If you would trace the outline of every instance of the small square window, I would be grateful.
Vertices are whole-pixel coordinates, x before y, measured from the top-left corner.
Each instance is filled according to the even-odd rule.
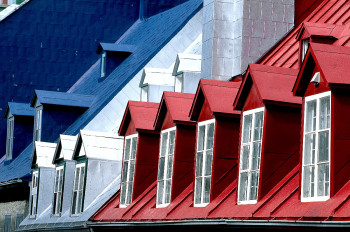
[[[82,211],[83,213],[83,200],[84,196],[85,178],[85,171],[86,173],[85,167],[85,163],[81,163],[76,165],[74,182],[73,193],[73,198],[71,210],[71,214],[74,215],[79,215]]]
[[[210,201],[211,180],[212,170],[213,151],[214,141],[214,137],[215,119],[204,121],[198,123],[197,138],[196,166],[195,173],[195,187],[194,202],[194,206],[198,207],[202,207],[207,205]]]
[[[132,201],[133,183],[134,179],[135,165],[137,146],[137,141],[138,137],[136,133],[135,135],[132,135],[125,137],[125,141],[124,154],[122,172],[121,190],[120,203],[120,207],[123,208],[128,206]]]
[[[243,120],[242,131],[240,159],[239,173],[238,196],[238,204],[254,204],[257,202],[258,194],[260,167],[261,150],[262,142],[263,127],[264,113],[264,108],[259,108],[257,109],[251,110],[243,112]]]

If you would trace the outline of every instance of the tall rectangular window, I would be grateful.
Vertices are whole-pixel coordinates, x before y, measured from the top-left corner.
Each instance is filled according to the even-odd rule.
[[[175,137],[176,127],[175,127],[162,131],[161,136],[161,144],[159,158],[158,172],[157,187],[157,207],[164,207],[170,203],[171,194],[172,176],[173,171],[174,153]]]
[[[30,216],[35,216],[37,213],[37,202],[38,194],[39,178],[39,171],[33,171],[32,178],[32,189],[30,199],[30,206],[31,204],[30,212]]]
[[[14,117],[12,116],[7,119],[7,134],[6,151],[6,158],[7,160],[11,160],[12,159],[13,147],[14,128]]]
[[[214,135],[215,119],[204,121],[198,123],[197,140],[196,166],[195,175],[195,187],[194,202],[195,206],[203,206],[207,205],[210,201],[211,178],[212,170],[213,151],[214,139]]]
[[[308,97],[305,98],[304,127],[303,146],[302,177],[302,196],[301,200],[305,202],[310,201],[320,201],[327,200],[330,195],[330,124],[331,117],[330,113],[331,109],[330,99],[331,100],[330,92],[326,92]]]
[[[123,161],[122,178],[121,186],[120,207],[125,207],[130,204],[131,204],[132,200],[133,183],[134,179],[135,163],[136,156],[137,142],[137,134],[133,135],[132,135],[125,137],[124,157]]]
[[[39,106],[35,108],[35,114],[34,131],[34,141],[41,141],[41,133],[42,117],[43,106]]]
[[[104,50],[101,55],[101,78],[105,77],[106,73],[106,53]]]
[[[54,193],[53,206],[53,213],[54,215],[58,215],[61,213],[62,209],[62,197],[63,187],[63,183],[64,165],[57,167],[55,173]]]
[[[253,204],[257,202],[259,181],[260,167],[261,148],[262,142],[263,124],[264,116],[264,108],[259,108],[257,109],[251,110],[243,112],[243,119],[241,144],[240,155],[239,177],[238,192],[238,203],[247,204]]]
[[[72,215],[76,215],[80,214],[83,210],[83,199],[84,195],[85,175],[85,163],[81,163],[76,165],[75,174],[74,184],[73,191],[73,198],[71,211]]]

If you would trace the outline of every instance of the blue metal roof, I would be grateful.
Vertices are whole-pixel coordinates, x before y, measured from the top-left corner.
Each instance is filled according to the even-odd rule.
[[[91,106],[93,102],[95,97],[90,95],[77,94],[64,92],[45,91],[43,90],[35,90],[35,92],[31,102],[31,106],[33,107],[37,99],[42,104],[56,105],[67,106],[80,107],[87,108]]]
[[[113,43],[100,43],[99,47],[98,45],[97,53],[99,54],[103,51],[102,50],[109,52],[117,52],[126,53],[130,53],[130,54],[134,52],[136,48],[134,45],[121,44]]]
[[[30,104],[25,103],[9,102],[5,113],[4,115],[5,119],[9,111],[12,115],[17,116],[15,115],[22,116],[34,116],[34,110],[30,105]]]
[[[145,20],[137,20],[120,39],[115,43],[123,44],[127,44],[135,46],[135,51],[111,73],[104,81],[100,81],[100,70],[99,61],[92,65],[68,92],[77,94],[92,95],[96,97],[89,109],[80,117],[66,130],[64,134],[71,135],[75,135],[95,116],[100,112],[103,108],[144,66],[161,48],[167,44],[202,7],[202,0],[189,0],[182,4],[171,9],[153,16]],[[30,158],[32,154],[32,143],[12,163],[7,166],[0,164],[0,173],[4,171],[9,172],[4,175],[0,175],[0,182],[2,182],[29,175],[31,173],[30,166]],[[11,165],[17,163],[18,165]],[[13,168],[9,169],[8,166]]]

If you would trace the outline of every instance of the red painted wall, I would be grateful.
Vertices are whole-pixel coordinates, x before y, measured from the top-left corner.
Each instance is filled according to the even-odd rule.
[[[224,190],[228,186],[237,178],[238,168],[238,159],[240,127],[240,118],[233,118],[221,117],[217,116],[216,119],[215,127],[214,150],[212,176],[211,201],[219,196]]]
[[[132,200],[134,200],[148,188],[153,182],[157,180],[158,163],[159,145],[159,134],[151,133],[139,132],[137,148],[135,168],[134,183]]]

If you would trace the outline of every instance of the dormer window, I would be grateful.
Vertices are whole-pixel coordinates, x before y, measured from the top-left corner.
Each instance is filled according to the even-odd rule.
[[[33,171],[32,178],[32,189],[30,199],[31,206],[30,211],[30,216],[34,218],[37,213],[37,208],[38,192],[39,178],[38,180],[39,172],[37,171]]]
[[[6,151],[6,158],[7,160],[11,160],[12,159],[13,147],[14,129],[14,118],[13,116],[9,116],[7,120],[7,134]]]
[[[196,168],[195,173],[195,187],[194,202],[196,207],[206,206],[210,201],[211,178],[212,170],[213,149],[214,141],[214,133],[215,119],[212,119],[198,123],[197,140]]]
[[[251,110],[243,112],[243,120],[241,144],[240,163],[239,173],[238,196],[238,203],[243,204],[253,204],[257,202],[259,181],[260,167],[261,148],[262,140],[263,122],[264,114],[264,108],[259,108],[257,109]]]
[[[137,141],[137,134],[134,135],[132,135],[125,137],[124,157],[123,161],[122,178],[121,186],[120,207],[125,207],[132,203],[133,181],[134,181],[135,161],[136,157]]]
[[[55,176],[54,191],[53,210],[53,215],[58,215],[61,213],[62,209],[63,185],[63,179],[64,167],[63,165],[61,166],[56,167]]]
[[[73,198],[71,212],[72,215],[79,215],[82,211],[83,213],[83,199],[84,195],[85,177],[85,163],[81,163],[76,165],[75,172],[74,184],[73,191]]]
[[[41,134],[42,120],[42,116],[43,106],[41,105],[35,107],[35,111],[34,128],[34,141],[41,141]]]
[[[161,135],[161,143],[159,159],[158,173],[157,186],[157,207],[164,207],[170,203],[171,196],[172,176],[173,170],[174,154],[175,136],[176,128],[174,127],[163,131]]]
[[[318,94],[311,96],[305,98],[304,127],[302,177],[302,195],[301,200],[305,202],[310,201],[323,201],[328,199],[330,195],[330,119],[331,121],[330,110],[331,106],[330,99],[330,92],[326,92],[324,93]]]
[[[101,78],[105,77],[106,73],[106,51],[103,51],[101,55]]]
[[[309,38],[307,39],[302,40],[302,46],[301,51],[302,49],[302,55],[301,53],[302,57],[302,61],[303,61],[305,57],[307,52],[310,45],[310,40]]]

